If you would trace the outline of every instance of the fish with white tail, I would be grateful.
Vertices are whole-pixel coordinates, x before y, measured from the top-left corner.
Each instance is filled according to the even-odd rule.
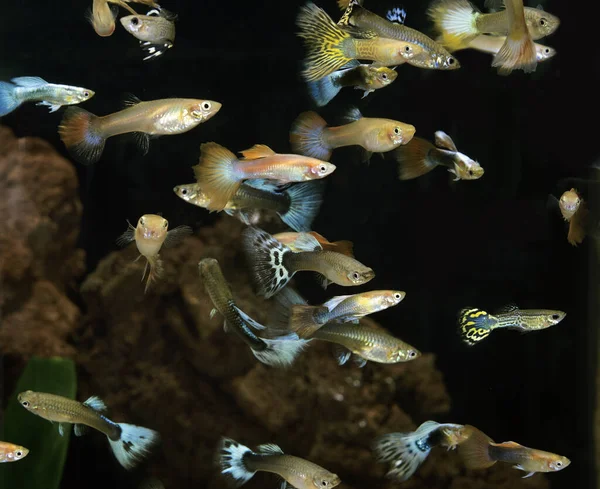
[[[408,480],[425,461],[434,447],[438,446],[447,448],[448,450],[455,449],[458,445],[466,440],[468,433],[463,425],[446,423],[442,424],[432,421],[426,421],[413,432],[402,432],[385,434],[377,438],[373,444],[374,456],[378,462],[389,464],[389,469],[386,475],[387,478],[402,481]]]
[[[48,393],[34,392],[30,390],[18,394],[18,402],[30,412],[50,421],[59,423],[59,433],[64,435],[64,423],[74,424],[74,431],[76,436],[84,435],[86,427],[90,427],[101,432],[107,436],[112,452],[123,467],[127,469],[132,469],[144,458],[148,456],[153,446],[157,444],[160,438],[156,431],[135,425],[122,423],[116,423],[107,418],[103,413],[106,409],[105,405],[98,397],[92,396],[83,403],[61,396]]]
[[[274,444],[267,444],[259,445],[254,451],[230,438],[222,438],[219,444],[217,458],[222,473],[232,481],[236,488],[248,482],[258,471],[274,473],[283,479],[279,489],[293,488],[300,489],[332,489],[340,484],[341,480],[336,474],[332,473],[316,464],[301,458],[284,454],[280,447]]]
[[[28,102],[37,102],[37,105],[44,106],[48,106],[50,112],[55,112],[63,106],[78,104],[90,99],[94,96],[95,92],[89,89],[80,87],[50,83],[39,77],[28,76],[13,78],[10,83],[0,81],[0,117],[4,116],[14,111],[22,104]]]

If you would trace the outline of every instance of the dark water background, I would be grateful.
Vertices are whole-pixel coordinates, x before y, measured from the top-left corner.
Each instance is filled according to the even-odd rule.
[[[399,77],[391,86],[360,100],[361,92],[346,89],[321,114],[331,122],[353,103],[367,116],[392,118],[415,125],[418,136],[432,138],[435,130],[448,131],[461,151],[478,160],[486,171],[481,181],[451,183],[443,168],[412,182],[398,182],[394,160],[375,155],[369,166],[359,164],[359,152],[348,148],[334,151],[335,174],[329,177],[325,203],[313,228],[331,240],[353,240],[357,258],[377,271],[376,279],[357,291],[382,288],[404,289],[408,296],[400,306],[375,317],[395,334],[423,351],[435,353],[453,402],[452,413],[444,421],[474,424],[498,441],[509,440],[569,456],[572,466],[550,477],[552,487],[593,487],[592,425],[595,329],[587,313],[589,239],[576,249],[569,245],[560,217],[545,207],[549,192],[558,196],[565,188],[556,185],[562,178],[583,176],[598,157],[596,116],[599,74],[592,20],[599,10],[591,4],[551,1],[543,6],[562,19],[557,33],[541,42],[557,49],[557,57],[540,65],[531,77],[519,72],[502,78],[490,66],[492,56],[470,51],[456,53],[463,67],[454,72],[431,72],[408,66],[398,67]],[[295,33],[295,20],[301,1],[243,2],[163,0],[162,6],[178,14],[176,46],[156,61],[144,63],[136,40],[119,25],[111,38],[99,38],[83,17],[91,2],[11,2],[3,5],[0,21],[0,80],[20,76],[40,76],[51,82],[84,86],[96,91],[95,97],[81,106],[100,116],[119,110],[125,94],[132,93],[145,100],[173,97],[207,98],[221,102],[224,108],[212,119],[186,134],[152,140],[150,154],[143,156],[128,137],[110,138],[101,161],[92,168],[74,163],[79,173],[84,212],[81,246],[86,249],[89,271],[115,247],[113,240],[144,213],[162,213],[173,226],[187,224],[196,228],[211,223],[215,217],[176,198],[171,187],[194,181],[191,167],[197,163],[200,142],[215,141],[235,151],[263,142],[278,152],[289,152],[288,131],[297,114],[312,107],[298,73],[303,48]],[[498,332],[473,350],[462,345],[455,331],[455,313],[464,306],[477,306],[490,310],[513,301],[523,308],[555,308],[569,313],[561,325],[539,333]],[[61,153],[68,156],[56,132],[63,111],[49,115],[45,109],[28,104],[1,120],[20,136],[39,136],[50,140]],[[63,487],[94,486],[93,469],[72,471],[67,464]],[[425,2],[405,1],[409,26],[426,30]],[[348,292],[334,286],[325,293],[304,280],[302,290],[313,301]],[[367,0],[365,6],[381,15],[391,3]],[[333,16],[339,15],[334,0],[316,2]],[[141,13],[146,8],[132,4]]]

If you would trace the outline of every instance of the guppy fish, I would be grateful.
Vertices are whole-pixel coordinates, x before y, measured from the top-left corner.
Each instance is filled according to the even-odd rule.
[[[320,249],[338,252],[350,257],[354,258],[353,249],[353,244],[351,241],[343,240],[332,242],[328,241],[325,237],[314,231],[309,231],[307,234],[318,241],[319,246],[315,248],[314,241],[305,239],[305,233],[299,232],[284,232],[273,235],[273,237],[283,244],[290,248],[293,252],[306,251],[312,251]]]
[[[279,446],[272,444],[264,444],[257,447],[256,452],[230,438],[221,438],[219,445],[217,458],[221,468],[221,473],[233,479],[236,487],[243,485],[251,479],[257,471],[270,472],[276,474],[284,479],[279,489],[293,488],[300,489],[332,489],[342,482],[338,476],[311,462],[294,456],[285,455]]]
[[[567,239],[572,246],[576,246],[582,243],[587,233],[588,220],[589,216],[589,211],[585,202],[576,189],[572,188],[570,190],[563,193],[558,201],[558,206],[564,220],[569,223]]]
[[[407,432],[391,433],[380,436],[375,440],[372,447],[376,460],[381,463],[388,463],[390,467],[386,475],[387,478],[403,481],[408,480],[425,461],[433,448],[439,446],[452,450],[465,441],[470,434],[463,425],[446,423],[442,424],[432,421],[426,421],[413,432]]]
[[[506,6],[512,8],[492,13],[483,13],[468,0],[437,0],[432,3],[427,12],[440,34],[438,41],[451,51],[466,48],[469,41],[481,34],[490,34],[507,36],[509,32],[509,14],[512,10],[513,4]],[[524,15],[528,32],[533,40],[538,40],[551,34],[558,28],[560,21],[557,17],[538,8],[524,8]]]
[[[352,295],[336,296],[319,306],[313,306],[301,304],[294,305],[290,308],[289,329],[297,334],[301,338],[310,338],[324,325],[331,322],[343,323],[348,322],[358,324],[361,317],[375,313],[397,305],[403,300],[406,294],[404,291],[384,290],[377,290]]]
[[[404,63],[408,60],[421,55],[423,50],[419,45],[400,40],[378,37],[373,33],[355,33],[364,38],[356,38],[336,24],[325,11],[318,7],[311,1],[302,6],[296,22],[300,30],[297,35],[303,39],[307,52],[302,75],[307,82],[318,80],[342,68],[353,60],[370,60],[375,62],[377,66],[396,66]]]
[[[30,412],[50,421],[59,423],[59,434],[64,435],[64,423],[73,423],[76,437],[85,434],[85,426],[90,427],[103,433],[107,436],[112,452],[123,467],[130,470],[143,458],[148,454],[152,446],[159,442],[159,434],[151,429],[124,423],[116,423],[110,420],[102,414],[106,410],[106,406],[98,397],[92,396],[83,403],[64,397],[48,393],[34,392],[30,390],[18,394],[18,402]]]
[[[280,184],[309,181],[324,178],[333,172],[337,168],[333,164],[313,158],[292,154],[277,154],[268,146],[258,144],[242,152],[243,158],[239,160],[233,152],[213,142],[201,144],[200,162],[193,169],[198,183],[209,200],[207,207],[210,211],[219,211],[224,210],[228,202],[232,200],[244,180],[257,179],[266,179],[273,180]]]
[[[404,16],[400,18],[395,9],[389,11],[385,19],[360,6],[357,0],[352,0],[337,25],[357,28],[363,32],[372,33],[381,38],[393,39],[408,42],[421,48],[421,54],[416,54],[406,61],[410,65],[425,69],[452,70],[460,68],[460,62],[442,46],[421,32],[391,20],[404,20]]]
[[[136,228],[128,222],[128,228],[117,240],[118,246],[125,246],[135,240],[139,254],[138,260],[143,255],[147,260],[142,277],[143,282],[149,267],[149,271],[144,292],[146,293],[151,283],[161,276],[163,269],[162,260],[160,259],[159,252],[162,246],[171,247],[179,243],[184,237],[192,234],[192,229],[188,226],[179,226],[169,231],[168,228],[168,221],[161,216],[152,214],[146,214],[139,218]]]
[[[4,463],[13,462],[20,460],[28,455],[29,451],[27,448],[21,446],[6,442],[0,440],[0,463]]]
[[[394,363],[410,361],[418,358],[421,354],[416,348],[392,336],[374,323],[368,321],[366,317],[361,317],[358,324],[337,323],[331,322],[314,328],[310,336],[305,337],[304,341],[320,340],[333,343],[333,352],[339,366],[345,364],[354,353],[356,366],[362,367],[369,361],[380,363]],[[272,331],[288,331],[292,325],[290,319],[295,306],[307,306],[307,301],[294,290],[287,286],[276,297],[276,306],[273,312]]]
[[[476,428],[470,425],[465,425],[464,430],[467,435],[467,439],[458,446],[458,452],[468,469],[484,469],[490,467],[499,461],[512,464],[514,468],[527,472],[523,478],[529,477],[538,472],[557,472],[567,467],[570,463],[569,458],[552,453],[526,447],[512,441],[500,443],[495,443],[492,439]]]
[[[366,151],[365,159],[369,158],[372,153],[382,153],[390,151],[401,145],[406,144],[412,139],[416,130],[414,126],[401,122],[388,119],[372,118],[363,117],[358,109],[352,108],[346,117],[351,123],[336,127],[328,127],[326,121],[316,113],[311,111],[301,113],[292,125],[290,133],[290,141],[293,152],[325,160],[330,160],[333,149],[348,146],[359,145]]]
[[[500,51],[506,40],[506,36],[480,35],[469,41],[468,48],[495,55]],[[556,54],[556,50],[548,46],[542,45],[538,43],[534,43],[536,52],[536,56],[538,63],[552,58]]]
[[[163,54],[174,45],[175,33],[175,23],[176,15],[162,8],[160,10],[154,9],[148,12],[147,15],[133,15],[122,17],[120,21],[126,31],[130,33],[140,41],[140,45],[146,56],[142,59],[145,61],[155,58]]]
[[[175,98],[150,101],[141,101],[135,97],[125,102],[127,108],[118,112],[104,116],[97,116],[80,108],[68,108],[59,127],[60,138],[74,158],[85,165],[97,162],[101,157],[107,138],[122,134],[134,132],[138,133],[138,140],[143,149],[144,153],[148,152],[150,136],[182,134],[213,117],[222,108],[220,103],[208,100]]]
[[[22,104],[26,102],[38,102],[36,105],[48,106],[50,112],[55,112],[64,105],[71,105],[83,102],[93,97],[95,93],[94,91],[84,88],[66,85],[52,84],[39,77],[18,77],[12,79],[10,83],[0,81],[0,117],[7,115],[16,109]]]
[[[274,339],[259,338],[253,330],[265,330],[264,326],[253,319],[236,306],[232,292],[224,276],[217,260],[213,258],[205,258],[199,262],[198,267],[201,280],[215,307],[211,313],[211,318],[217,311],[225,318],[224,327],[225,332],[231,331],[247,344],[256,358],[263,363],[271,366],[284,367],[292,363],[295,358],[304,346],[304,342],[298,340],[297,334],[287,334]]]
[[[566,316],[565,312],[556,310],[534,309],[520,309],[514,305],[504,306],[495,316],[476,308],[464,308],[459,312],[458,319],[459,333],[466,344],[472,346],[488,337],[492,330],[503,328],[516,329],[522,332],[527,332],[545,329],[561,322]]]
[[[324,182],[320,180],[292,185],[281,191],[276,191],[276,188],[265,180],[246,180],[238,189],[231,200],[229,200],[223,210],[229,215],[237,217],[246,225],[251,225],[251,210],[271,210],[276,212],[285,224],[298,231],[308,231],[322,204],[324,188]],[[184,200],[194,205],[204,208],[208,208],[210,200],[197,183],[175,186],[174,193]]]
[[[131,1],[147,5],[156,8],[160,7],[152,0],[93,0],[92,9],[86,16],[87,20],[91,23],[96,33],[102,37],[107,37],[112,35],[116,27],[115,20],[118,14],[118,6],[122,7],[129,11],[133,16],[138,14],[128,5],[127,1]]]
[[[367,267],[355,259],[333,251],[319,250],[294,253],[291,249],[281,243],[268,233],[256,227],[248,227],[242,233],[242,246],[250,267],[252,280],[259,295],[269,298],[278,293],[298,271],[314,271],[324,276],[333,283],[343,286],[352,286],[364,284],[372,279],[376,275],[371,268]],[[315,247],[319,244],[315,238]]]
[[[394,149],[393,155],[398,163],[399,180],[405,180],[414,179],[429,172],[438,166],[446,166],[450,173],[454,174],[454,181],[479,179],[483,176],[484,170],[478,163],[464,154],[458,151],[455,144],[448,134],[438,130],[435,134],[435,145],[424,139],[415,137],[407,144]]]
[[[365,64],[361,64],[357,61],[352,61],[343,68],[317,80],[308,83],[309,93],[318,106],[325,106],[338,94],[343,87],[352,87],[364,91],[362,98],[366,97],[370,93],[378,89],[383,88],[391,84],[397,77],[397,72],[393,69],[386,67],[382,67]]]

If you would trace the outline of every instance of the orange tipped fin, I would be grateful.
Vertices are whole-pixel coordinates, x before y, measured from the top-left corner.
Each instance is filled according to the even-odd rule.
[[[58,128],[59,135],[68,150],[77,161],[84,164],[92,164],[98,161],[102,154],[105,144],[106,139],[96,130],[95,125],[96,115],[78,107],[68,107]]]
[[[293,153],[316,158],[328,162],[331,157],[331,148],[323,141],[323,133],[327,126],[326,121],[314,111],[308,111],[300,114],[297,119],[293,122],[290,134],[290,141]]]
[[[429,158],[430,150],[435,148],[433,144],[426,140],[421,138],[414,137],[411,141],[405,145],[401,145],[392,152],[398,163],[398,174],[400,180],[410,180],[421,176],[429,172],[438,165],[436,162]]]
[[[259,144],[253,145],[253,147],[240,152],[243,156],[242,160],[253,160],[275,155],[276,154],[272,149],[265,145]]]
[[[576,246],[582,243],[586,235],[587,216],[589,212],[585,203],[582,201],[579,208],[571,218],[569,222],[569,227],[567,239],[571,245]]]
[[[209,200],[207,207],[210,211],[222,211],[241,185],[242,179],[237,176],[236,171],[236,164],[238,160],[232,152],[216,143],[210,142],[201,145],[201,154],[199,164],[193,167],[194,173],[197,180]]]
[[[343,254],[352,258],[354,258],[353,249],[353,243],[348,240],[342,240],[331,243],[331,250]],[[325,246],[324,249],[328,249]]]
[[[512,441],[507,441],[509,442],[497,443],[492,443],[495,447],[504,448],[513,448],[511,449],[519,448],[523,448],[523,446],[517,443]]]
[[[537,57],[535,45],[528,33],[514,40],[509,34],[500,50],[495,56],[492,63],[492,67],[498,67],[499,74],[503,75],[507,75],[516,69],[521,69],[528,74],[536,70],[537,64]]]
[[[319,306],[299,305],[295,305],[290,308],[289,329],[294,332],[302,339],[309,339],[318,330],[322,327],[322,324],[317,323],[315,320],[315,312],[316,312],[323,308]]]
[[[470,434],[464,442],[458,445],[458,452],[462,459],[467,469],[484,469],[492,466],[496,461],[491,458],[489,451],[490,445],[494,443],[492,439],[476,428],[470,425],[465,425],[465,431]]]

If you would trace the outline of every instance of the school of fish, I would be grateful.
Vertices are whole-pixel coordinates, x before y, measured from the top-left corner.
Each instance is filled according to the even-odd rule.
[[[414,361],[422,353],[373,322],[368,316],[399,305],[409,294],[401,290],[373,290],[352,294],[352,287],[370,283],[377,272],[355,255],[352,242],[343,240],[332,242],[311,228],[323,202],[327,179],[337,168],[330,161],[335,149],[355,146],[365,162],[375,153],[389,154],[396,164],[400,181],[415,179],[444,166],[454,181],[478,180],[485,174],[479,162],[459,151],[453,137],[439,129],[432,138],[417,136],[413,124],[388,118],[365,116],[354,106],[340,115],[340,123],[325,119],[314,110],[306,110],[290,123],[289,140],[291,153],[258,142],[247,150],[229,149],[213,141],[201,141],[197,161],[190,165],[190,182],[173,187],[175,195],[189,204],[235,217],[246,225],[239,239],[255,294],[273,302],[270,321],[258,322],[241,309],[218,260],[207,256],[197,263],[197,277],[213,307],[210,317],[222,316],[224,332],[245,343],[256,360],[274,368],[289,368],[314,341],[330,342],[336,363],[343,366],[351,357],[358,368],[371,361],[380,364]],[[309,0],[299,7],[296,18],[297,36],[303,40],[305,52],[300,74],[317,109],[330,103],[344,87],[354,87],[363,97],[394,84],[407,66],[428,70],[450,71],[462,68],[455,52],[470,49],[490,54],[499,74],[506,75],[517,69],[530,73],[557,53],[552,47],[534,42],[554,33],[561,23],[557,17],[541,9],[525,7],[522,0],[486,0],[487,13],[467,0],[433,0],[426,11],[436,33],[435,39],[404,24],[408,14],[401,8],[392,8],[383,17],[367,9],[360,0],[337,0],[341,13],[337,22],[325,10]],[[540,472],[555,472],[570,466],[569,458],[511,442],[498,443],[474,426],[428,420],[411,432],[387,433],[372,440],[373,459],[389,466],[387,476],[400,482],[411,478],[436,446],[456,451],[467,469],[485,469],[499,462],[510,464],[528,477]],[[133,132],[144,154],[149,151],[151,137],[183,134],[219,115],[222,103],[200,98],[173,98],[143,101],[131,96],[121,111],[99,116],[78,107],[67,107],[58,126],[58,134],[72,158],[85,166],[100,162],[108,138]],[[77,437],[91,428],[105,435],[114,456],[125,469],[133,469],[160,441],[160,434],[151,429],[108,419],[104,402],[94,395],[83,402],[49,393],[28,390],[18,394],[18,403],[30,413],[57,424],[61,436],[71,424]],[[284,453],[278,445],[269,443],[250,448],[224,435],[215,450],[221,473],[240,487],[260,472],[271,472],[296,489],[331,489],[342,483],[339,476],[308,460]],[[123,28],[140,42],[144,61],[156,60],[174,47],[176,15],[151,0],[94,0],[86,17],[99,37],[112,36],[120,8],[129,14],[118,19]],[[558,310],[523,309],[511,303],[491,312],[468,306],[458,312],[458,336],[469,346],[476,345],[497,329],[514,329],[524,332],[544,330],[565,320],[566,313]],[[186,225],[170,228],[166,217],[145,213],[115,241],[120,247],[134,243],[145,263],[142,276],[146,294],[164,273],[160,250],[176,245],[195,231]],[[0,81],[0,118],[30,101],[49,108],[50,112],[87,101],[97,94],[89,88],[50,83],[38,76],[17,76],[8,82]],[[551,200],[569,226],[567,242],[580,245],[588,229],[588,210],[580,192],[574,188]],[[334,296],[322,304],[310,304],[291,284],[295,273],[308,272],[323,289],[332,284],[349,288],[347,295]],[[29,455],[29,449],[9,442],[0,442],[0,462],[18,462]],[[289,230],[272,235],[258,225],[262,211],[274,213]],[[147,489],[163,489],[161,482],[150,478],[142,486]],[[149,10],[141,15],[129,3],[143,4]]]

